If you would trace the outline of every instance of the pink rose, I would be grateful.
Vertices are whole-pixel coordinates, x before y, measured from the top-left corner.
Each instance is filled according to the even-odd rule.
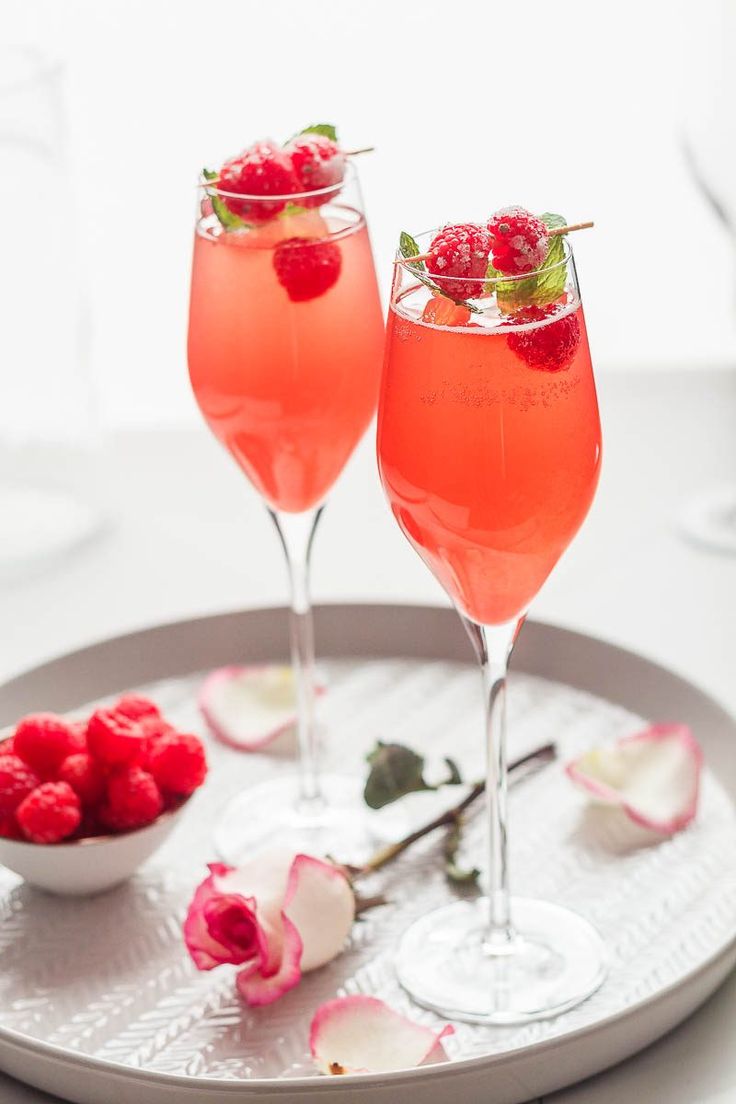
[[[261,852],[239,869],[218,863],[209,865],[210,875],[197,888],[184,923],[184,940],[197,969],[208,970],[227,963],[242,967],[237,976],[238,991],[249,1006],[271,1003],[299,983],[302,973],[321,966],[340,953],[355,917],[355,898],[348,880],[336,866],[313,857],[282,850]]]

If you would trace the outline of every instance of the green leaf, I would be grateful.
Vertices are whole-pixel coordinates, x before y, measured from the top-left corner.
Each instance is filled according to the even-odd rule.
[[[457,864],[457,856],[462,840],[462,820],[459,816],[451,823],[445,838],[443,849],[445,864],[445,874],[449,881],[457,885],[467,886],[476,884],[480,875],[480,870],[474,867],[465,869]]]
[[[379,809],[395,801],[409,793],[423,791],[431,789],[423,779],[424,758],[407,747],[397,744],[386,744],[379,741],[373,751],[366,757],[371,768],[364,789],[364,800],[371,809]]]
[[[322,123],[309,125],[297,134],[304,134],[315,133],[326,137],[334,142],[338,142],[336,126],[334,124]]]
[[[249,228],[249,224],[229,209],[221,197],[214,192],[207,190],[207,194],[211,201],[213,212],[224,229],[228,231],[245,229]],[[208,181],[217,179],[219,173],[203,168],[202,173],[203,177]]]
[[[426,266],[423,260],[411,264],[411,268],[419,281],[435,293],[444,296],[459,305],[467,307],[473,313],[481,313],[480,309],[469,302],[449,296],[426,274]],[[411,262],[411,258],[421,254],[418,245],[414,238],[405,231],[400,232],[399,251],[404,259]]]
[[[462,784],[462,778],[460,770],[454,760],[445,756],[444,761],[448,768],[449,772],[449,776],[444,785],[458,785]]]
[[[551,237],[547,254],[543,263],[534,275],[524,280],[506,280],[490,264],[486,276],[486,280],[500,282],[487,282],[484,288],[488,291],[496,290],[498,306],[505,312],[512,313],[529,305],[544,306],[558,299],[564,290],[567,277],[567,266],[563,264],[565,254],[563,236]],[[566,221],[563,216],[547,212],[540,216],[542,220],[550,229],[566,225]]]
[[[308,208],[289,202],[287,202],[283,210],[279,214],[279,218],[295,217],[307,212]]]

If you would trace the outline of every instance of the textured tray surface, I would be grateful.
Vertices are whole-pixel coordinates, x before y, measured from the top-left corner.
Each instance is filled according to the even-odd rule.
[[[306,1044],[311,1013],[320,1002],[340,992],[372,992],[426,1024],[438,1019],[413,1006],[396,983],[391,959],[399,936],[412,919],[452,896],[438,870],[436,842],[424,841],[374,880],[393,901],[358,924],[348,951],[269,1009],[247,1010],[238,1002],[228,966],[204,975],[194,970],[181,943],[181,918],[192,891],[213,856],[208,829],[225,801],[249,783],[289,767],[284,750],[263,756],[242,755],[210,741],[211,777],[169,842],[129,884],[94,899],[55,899],[18,883],[17,878],[0,869],[0,1028],[103,1060],[160,1073],[231,1080],[313,1076]],[[736,910],[736,819],[729,797],[711,775],[706,775],[699,818],[689,830],[656,846],[646,845],[637,828],[603,810],[588,808],[555,764],[511,791],[513,889],[571,906],[596,923],[610,950],[610,978],[588,1002],[554,1021],[504,1029],[458,1024],[446,1047],[453,1060],[511,1051],[591,1025],[641,1002],[690,975],[733,939]],[[463,663],[404,659],[366,659],[324,663],[329,689],[320,706],[327,739],[325,765],[362,770],[363,753],[380,737],[410,743],[430,755],[451,752],[472,778],[481,768],[480,688],[476,670]],[[583,747],[634,731],[643,722],[634,714],[586,693],[527,674],[512,677],[510,704],[511,753],[554,738],[560,742],[563,760]],[[148,688],[176,723],[189,730],[204,730],[193,702],[199,678],[172,679]],[[478,818],[470,824],[467,846],[470,857],[482,858],[482,825]],[[425,817],[431,799],[415,798],[412,813]]]

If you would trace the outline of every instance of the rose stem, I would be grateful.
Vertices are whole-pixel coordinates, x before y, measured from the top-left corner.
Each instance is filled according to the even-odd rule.
[[[447,825],[458,819],[462,814],[485,790],[485,781],[476,782],[467,795],[457,804],[406,836],[401,840],[379,850],[361,867],[347,867],[352,881],[358,877],[373,873],[387,864],[424,836],[439,828]],[[540,747],[512,762],[508,769],[512,773],[525,766],[539,761],[540,765],[554,759],[556,755],[556,746],[550,743]]]

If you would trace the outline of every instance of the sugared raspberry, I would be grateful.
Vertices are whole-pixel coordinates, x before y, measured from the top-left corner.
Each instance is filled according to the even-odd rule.
[[[200,741],[196,736],[177,732],[172,732],[159,738],[148,759],[148,768],[161,789],[183,796],[189,795],[203,783],[207,773],[207,765],[204,749]]]
[[[272,141],[258,141],[235,157],[228,160],[221,167],[217,187],[219,192],[237,193],[246,196],[286,196],[299,190],[297,176],[289,156]],[[269,202],[223,195],[223,201],[230,211],[250,223],[265,221],[280,213],[286,205],[286,198]]]
[[[433,239],[428,251],[431,255],[426,261],[426,266],[442,292],[454,300],[478,297],[482,294],[491,245],[491,238],[485,227],[473,223],[448,225],[443,227]]]
[[[13,813],[22,800],[34,789],[39,785],[41,780],[33,770],[16,755],[3,752],[0,756],[0,817],[8,816]]]
[[[78,796],[84,806],[94,806],[103,798],[105,790],[105,778],[101,768],[97,761],[87,751],[68,756],[61,764],[58,770],[58,780],[68,783]]]
[[[107,766],[113,767],[132,763],[143,749],[144,733],[141,723],[133,720],[114,709],[98,709],[90,717],[87,728],[87,743],[89,752]]]
[[[500,273],[511,275],[524,274],[538,269],[543,263],[547,255],[549,239],[548,229],[541,219],[519,206],[511,206],[498,211],[489,219],[488,230],[492,239],[491,251],[493,267]]]
[[[35,843],[46,844],[56,843],[73,834],[81,822],[81,808],[79,799],[71,787],[65,782],[46,782],[36,788],[21,802],[16,811],[16,818],[25,838]]]
[[[0,816],[0,837],[17,840],[23,839],[23,835],[16,818],[14,814]]]
[[[537,322],[543,323],[532,329],[512,332],[507,337],[509,348],[531,368],[552,372],[564,371],[571,365],[580,341],[580,325],[576,314],[568,314],[557,320],[544,323],[544,319],[553,317],[557,308],[552,305],[545,308],[533,306],[524,309],[514,316],[514,322],[521,324]]]
[[[328,188],[342,182],[345,170],[345,157],[337,144],[326,136],[315,133],[308,133],[297,136],[288,143],[284,152],[290,157],[297,179],[299,192],[305,192]],[[309,207],[319,206],[333,197],[338,188],[334,189],[321,196],[299,197],[298,206]]]
[[[337,244],[331,241],[292,237],[285,240],[278,244],[273,255],[273,264],[279,282],[285,289],[290,299],[296,302],[310,300],[320,296],[330,289],[337,281],[340,275],[342,260],[340,249]]]
[[[40,713],[24,717],[18,724],[13,739],[14,753],[30,766],[42,777],[51,777],[63,759],[84,747],[84,737],[78,727],[51,713]]]
[[[116,712],[121,713],[128,718],[135,721],[140,720],[145,717],[149,717],[160,718],[160,712],[155,703],[142,695],[128,694],[120,697],[115,703],[113,707]]]
[[[470,321],[471,313],[467,307],[456,304],[443,296],[433,296],[425,305],[422,314],[422,321],[435,325],[453,327],[466,325]]]
[[[153,777],[147,771],[135,766],[118,771],[109,778],[107,785],[107,799],[98,812],[102,823],[111,831],[127,831],[142,827],[154,821],[164,808],[160,791]]]

